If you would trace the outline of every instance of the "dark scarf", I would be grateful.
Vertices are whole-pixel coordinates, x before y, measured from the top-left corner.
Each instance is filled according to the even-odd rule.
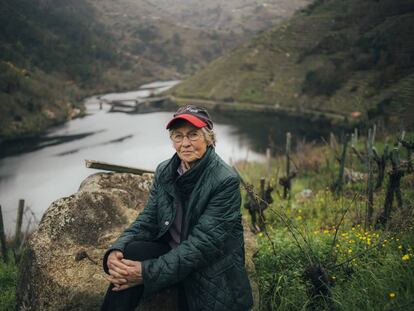
[[[180,198],[183,203],[187,203],[188,199],[194,188],[197,182],[207,167],[211,157],[214,153],[214,149],[212,146],[208,146],[206,151],[202,158],[196,162],[193,166],[182,175],[177,177],[175,180],[175,189]],[[174,158],[175,168],[175,173],[181,162],[177,154],[173,156],[178,158],[178,160]]]

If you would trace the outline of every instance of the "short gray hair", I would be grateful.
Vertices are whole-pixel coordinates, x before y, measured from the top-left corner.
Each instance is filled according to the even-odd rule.
[[[215,132],[211,129],[210,129],[205,126],[206,127],[202,127],[201,130],[206,140],[208,146],[209,146],[211,145],[215,147],[216,143],[216,136]]]

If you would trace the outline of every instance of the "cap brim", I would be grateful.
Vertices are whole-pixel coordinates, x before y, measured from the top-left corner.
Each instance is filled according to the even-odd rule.
[[[169,129],[174,122],[179,119],[182,119],[187,121],[196,127],[201,128],[207,126],[207,123],[196,117],[192,115],[188,114],[183,114],[178,116],[177,116],[170,120],[166,127],[166,129]]]

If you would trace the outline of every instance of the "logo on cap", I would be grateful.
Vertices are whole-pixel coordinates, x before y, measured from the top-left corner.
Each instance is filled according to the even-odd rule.
[[[191,123],[197,127],[202,127],[206,126],[210,129],[214,128],[213,127],[213,123],[209,114],[206,109],[197,107],[192,105],[188,105],[179,108],[174,115],[174,117],[167,125],[167,129],[171,127],[172,124],[178,119],[184,119]]]

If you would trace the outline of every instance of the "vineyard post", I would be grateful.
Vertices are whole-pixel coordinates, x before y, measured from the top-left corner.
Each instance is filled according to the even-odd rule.
[[[8,257],[6,241],[4,227],[3,219],[2,214],[2,209],[0,204],[0,235],[1,249],[4,263],[7,263],[8,261]]]
[[[18,249],[20,245],[21,235],[21,231],[23,216],[24,206],[25,202],[24,199],[20,199],[19,201],[17,217],[16,226],[15,236],[14,243],[14,249]]]
[[[286,163],[286,174],[287,182],[284,186],[284,190],[283,197],[285,200],[288,196],[290,197],[291,186],[290,179],[290,163],[291,143],[291,133],[289,132],[287,132],[286,137],[286,147],[285,151]]]

